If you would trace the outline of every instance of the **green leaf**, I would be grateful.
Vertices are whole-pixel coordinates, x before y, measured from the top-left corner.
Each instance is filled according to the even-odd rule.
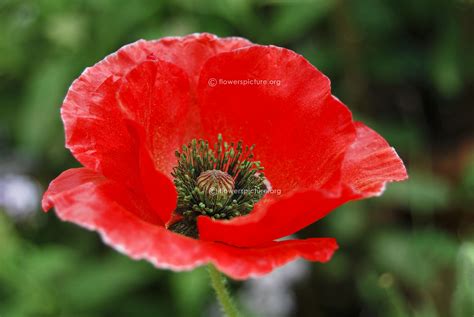
[[[44,64],[37,68],[29,83],[24,96],[23,105],[17,131],[19,140],[24,150],[31,155],[36,156],[46,153],[51,149],[51,145],[62,145],[64,141],[58,142],[58,137],[62,138],[62,130],[60,118],[60,107],[65,94],[67,90],[67,85],[71,78],[71,64],[69,60],[55,60]]]
[[[461,247],[459,251],[456,266],[456,289],[453,297],[452,306],[453,317],[457,317],[474,316],[474,243],[470,242],[466,242]]]
[[[80,266],[76,266],[74,274],[68,274],[66,279],[62,283],[61,295],[68,304],[64,307],[70,311],[78,311],[87,312],[102,306],[107,306],[136,289],[151,282],[149,281],[156,280],[152,276],[158,277],[160,271],[155,270],[152,266],[147,263],[142,263],[131,260],[121,255],[115,254],[111,251],[110,255],[102,260],[96,259],[92,259],[89,261],[83,261]]]
[[[421,214],[432,214],[440,210],[442,210],[449,204],[450,194],[450,188],[446,181],[438,176],[424,172],[420,172],[415,170],[409,170],[409,179],[403,182],[390,184],[386,193],[380,198],[380,202],[388,205],[399,204],[403,204],[411,209],[413,212]]]
[[[438,280],[438,275],[443,269],[451,266],[454,262],[456,254],[457,246],[452,237],[438,230],[431,228],[411,232],[396,230],[389,231],[385,230],[372,237],[371,250],[371,256],[380,271],[392,273],[406,284],[412,287],[418,287],[427,290],[431,287],[435,287]]]
[[[210,291],[209,277],[205,269],[202,267],[189,272],[182,272],[178,274],[171,274],[171,284],[173,297],[177,306],[180,316],[198,316],[195,312],[204,310]]]
[[[287,42],[301,36],[306,31],[320,21],[321,18],[325,17],[330,10],[337,2],[333,0],[312,0],[308,1],[283,1],[281,5],[276,7],[276,12],[272,19],[272,23],[270,26],[270,32],[265,34],[268,39],[269,34],[275,43]]]

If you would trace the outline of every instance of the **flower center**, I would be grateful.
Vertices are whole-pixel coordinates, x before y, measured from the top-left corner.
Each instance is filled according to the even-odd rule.
[[[215,219],[229,219],[249,213],[266,192],[265,179],[260,161],[254,161],[253,151],[255,146],[244,146],[241,140],[237,144],[224,142],[220,133],[217,141],[212,148],[207,141],[194,139],[187,145],[183,145],[182,150],[175,153],[179,163],[173,170],[172,174],[178,195],[177,207],[175,213],[182,218],[168,227],[172,231],[196,238],[198,237],[196,222],[197,216],[202,215],[211,217]]]
[[[219,170],[213,169],[214,170],[203,171],[198,177],[196,181],[197,187],[200,191],[204,193],[204,197],[206,201],[209,205],[213,205],[215,206],[217,202],[226,201],[233,195],[235,185],[233,177],[227,173]]]

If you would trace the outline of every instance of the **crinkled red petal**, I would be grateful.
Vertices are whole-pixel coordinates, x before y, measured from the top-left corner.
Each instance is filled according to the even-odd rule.
[[[192,88],[196,86],[202,69],[205,62],[211,57],[220,53],[234,50],[254,44],[246,39],[238,37],[232,37],[220,38],[214,35],[207,33],[201,33],[199,34],[194,34],[183,37],[168,37],[153,41],[148,42],[148,50],[157,58],[174,64],[186,71],[190,79]]]
[[[199,217],[198,224],[201,239],[212,241],[219,241],[238,246],[252,246],[291,234],[318,220],[340,205],[350,200],[370,197],[380,195],[383,191],[387,182],[400,181],[407,178],[406,169],[395,151],[381,136],[361,123],[355,123],[357,138],[347,150],[345,154],[341,170],[341,176],[338,190],[319,190],[305,191],[290,195],[259,201],[250,215],[227,220],[214,220],[208,217]],[[342,104],[337,98],[332,97],[332,104]]]
[[[342,182],[351,187],[355,194],[363,198],[382,195],[387,182],[404,180],[408,178],[406,168],[393,147],[391,147],[385,139],[373,130],[362,123],[356,121],[355,125],[357,134],[357,138],[347,151],[342,168]]]
[[[174,65],[163,61],[145,61],[134,68],[122,78],[120,88],[117,94],[117,103],[124,117],[135,122],[144,132],[144,141],[152,156],[156,167],[163,173],[171,178],[171,172],[176,163],[175,151],[178,149],[194,135],[192,127],[187,124],[193,115],[188,111],[191,101],[189,93],[189,83],[186,75],[181,69]]]
[[[216,55],[205,64],[201,75],[198,88],[198,101],[200,105],[203,128],[206,134],[204,138],[211,139],[222,132],[225,139],[233,141],[242,140],[249,145],[256,144],[255,155],[265,168],[265,174],[274,190],[280,190],[285,194],[304,189],[313,189],[335,185],[345,152],[355,137],[350,111],[344,105],[332,103],[329,79],[320,72],[301,56],[289,50],[271,46],[254,46]],[[251,84],[243,80],[254,80]]]
[[[83,204],[90,208],[92,214],[86,217],[94,217],[94,209],[97,205],[97,217],[101,217],[101,209],[103,209],[106,203],[110,203],[112,209],[116,206],[120,206],[132,213],[134,217],[155,226],[165,226],[159,217],[153,210],[142,193],[133,191],[118,183],[109,180],[103,176],[87,168],[74,168],[65,171],[54,180],[50,184],[42,199],[42,209],[46,211],[57,205],[68,209],[70,217],[75,218],[79,221],[83,216],[81,204]],[[98,194],[96,188],[100,188],[100,194],[110,198],[106,201],[102,201],[95,199]],[[108,221],[112,223],[116,222],[113,215],[110,213]],[[91,196],[87,196],[88,192]]]
[[[126,74],[137,65],[146,60],[154,60],[159,59],[176,65],[185,71],[190,79],[193,86],[196,85],[199,74],[204,63],[212,56],[224,52],[229,51],[248,46],[253,45],[251,42],[243,38],[233,37],[220,38],[212,34],[206,33],[201,33],[197,34],[193,34],[182,37],[166,37],[156,40],[151,41],[141,40],[122,47],[116,52],[108,56],[103,60],[86,70],[74,84],[76,89],[86,92],[93,91],[105,81],[108,77],[113,76],[114,80],[120,78]]]
[[[352,193],[346,189],[342,193],[329,192],[322,190],[311,190],[302,192],[294,193],[278,199],[270,199],[262,201],[256,204],[253,211],[248,216],[237,217],[230,220],[215,220],[209,217],[201,216],[198,219],[198,227],[201,240],[218,241],[237,246],[246,247],[259,245],[294,233],[323,217],[340,205],[350,199]]]
[[[113,82],[110,78],[98,88],[96,98],[92,99],[87,110],[87,105],[71,107],[71,102],[62,107],[66,128],[66,134],[75,145],[70,149],[84,165],[111,179],[122,182],[135,191],[145,193],[154,208],[154,213],[159,215],[163,223],[167,222],[176,205],[176,192],[170,176],[171,169],[176,161],[173,152],[183,141],[183,136],[176,126],[176,122],[185,121],[188,115],[189,97],[189,87],[187,77],[177,66],[161,61],[147,61],[138,65],[119,81]],[[173,89],[171,94],[168,89]]]
[[[140,182],[138,160],[138,143],[129,133],[128,129],[124,122],[123,114],[117,105],[116,96],[120,83],[114,82],[113,78],[109,77],[93,91],[86,93],[76,89],[76,83],[71,87],[61,109],[61,113],[65,128],[66,144],[78,161],[85,166],[98,172],[112,179],[123,181],[127,186],[133,187]],[[81,83],[85,78],[81,77],[78,79]]]
[[[166,224],[169,222],[176,207],[177,201],[177,192],[173,182],[172,181],[169,176],[157,171],[155,164],[149,149],[146,145],[146,136],[145,129],[135,121],[127,120],[130,133],[139,141],[139,167],[141,184],[141,189],[147,202],[151,206],[151,210],[147,212],[156,216],[157,214],[160,219],[162,224]]]
[[[66,97],[61,110],[66,136],[66,145],[72,153],[84,166],[94,170],[111,179],[122,182],[134,190],[146,192],[154,207],[168,193],[173,193],[167,184],[164,188],[156,187],[159,183],[168,183],[162,177],[170,177],[171,168],[176,162],[173,152],[195,135],[199,125],[199,116],[188,108],[196,103],[191,102],[191,89],[188,76],[195,81],[190,84],[194,86],[201,67],[211,55],[252,44],[246,40],[238,38],[221,38],[205,33],[181,37],[166,38],[155,41],[139,41],[126,46],[85,71],[72,85]],[[161,202],[161,209],[156,211],[166,223],[169,218],[170,208],[175,203],[176,195],[171,194],[166,200]],[[138,127],[131,130],[143,130],[146,136],[145,150],[141,149],[144,141],[136,139],[137,134],[130,130],[129,121],[134,121]],[[144,161],[143,153],[151,154],[152,163],[164,176],[156,173]],[[152,176],[156,177],[160,181],[152,181]],[[150,193],[154,190],[164,195]]]
[[[335,240],[330,238],[269,242],[262,246],[250,248],[240,248],[218,243],[196,240],[168,231],[164,227],[153,225],[137,218],[135,209],[145,208],[136,197],[122,186],[109,180],[86,168],[67,170],[52,182],[43,199],[43,206],[45,210],[54,206],[59,217],[100,233],[105,243],[134,259],[145,259],[160,268],[167,268],[175,270],[186,270],[210,262],[217,266],[219,270],[236,279],[242,279],[263,275],[284,264],[299,257],[312,261],[324,262],[329,260],[337,247]]]
[[[201,67],[210,56],[240,47],[251,45],[249,41],[239,38],[221,38],[206,33],[181,37],[166,38],[155,41],[146,41],[142,40],[123,47],[92,67],[86,69],[82,75],[72,84],[63,104],[62,115],[66,132],[66,144],[76,158],[84,165],[114,179],[123,179],[124,173],[137,163],[135,154],[132,150],[134,141],[128,133],[122,119],[123,114],[116,100],[116,95],[120,85],[120,79],[143,62],[149,60],[163,60],[179,66],[192,78],[196,77]],[[175,106],[190,94],[187,77],[180,75],[178,70],[164,66],[160,68],[161,73],[153,80],[154,86],[170,85],[161,92],[162,104],[169,103]],[[160,114],[167,123],[172,119],[166,115],[173,115],[181,110],[170,107]],[[147,109],[134,108],[135,114],[148,114]],[[140,81],[136,72],[129,79],[137,85]],[[161,131],[163,135],[155,135],[155,139],[166,138],[170,131]],[[132,182],[134,175],[127,175],[126,179]],[[194,72],[185,66],[193,65]],[[132,169],[131,174],[139,175]],[[177,100],[169,99],[174,96]],[[171,73],[171,78],[166,77]]]

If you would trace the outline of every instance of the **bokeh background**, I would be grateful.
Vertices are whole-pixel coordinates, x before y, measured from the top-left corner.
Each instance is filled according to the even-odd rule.
[[[341,247],[331,262],[324,265],[297,261],[264,278],[230,285],[248,316],[363,316],[470,317],[474,315],[474,37],[474,3],[469,0],[359,0],[355,1],[333,0],[206,0],[202,1],[112,0],[0,0],[0,317],[219,316],[218,310],[204,269],[179,274],[155,269],[146,262],[135,262],[104,246],[96,234],[57,220],[54,213],[42,214],[38,201],[48,182],[63,170],[78,165],[65,148],[59,108],[69,85],[84,69],[125,44],[141,38],[148,39],[206,31],[222,36],[239,35],[261,44],[273,44],[290,48],[301,54],[332,79],[333,92],[352,108],[355,118],[365,121],[387,138],[407,164],[410,176],[407,182],[389,185],[384,197],[344,205],[324,219],[301,232],[299,236],[336,236]]]

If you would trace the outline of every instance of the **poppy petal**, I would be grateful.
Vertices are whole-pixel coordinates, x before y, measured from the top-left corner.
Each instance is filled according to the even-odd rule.
[[[254,44],[246,39],[238,37],[228,37],[220,38],[212,34],[206,33],[198,33],[182,37],[167,37],[154,41],[150,41],[147,47],[150,52],[157,58],[174,64],[186,71],[190,79],[192,87],[196,86],[198,81],[199,75],[204,64],[208,59],[217,54],[253,45]]]
[[[99,232],[105,243],[134,259],[145,259],[160,268],[168,268],[176,270],[186,270],[210,262],[223,272],[236,279],[242,279],[263,275],[284,264],[299,257],[314,261],[324,262],[329,260],[338,246],[333,238],[326,238],[272,242],[260,247],[250,248],[238,248],[218,243],[196,240],[171,232],[160,226],[156,226],[141,220],[135,216],[135,209],[144,208],[130,192],[124,191],[121,186],[86,168],[67,170],[55,180],[51,184],[43,199],[43,206],[45,210],[54,206],[58,215],[62,220],[70,221],[89,229]]]
[[[135,217],[154,225],[165,226],[161,219],[151,208],[146,202],[146,198],[141,195],[141,193],[131,191],[117,182],[112,181],[92,170],[85,168],[73,168],[62,173],[54,180],[50,184],[42,199],[42,207],[45,212],[55,206],[62,206],[68,210],[68,217],[75,220],[74,222],[81,223],[83,217],[100,217],[100,211],[105,208],[106,203],[110,203],[112,208],[116,206],[121,206],[130,212],[134,213]],[[87,205],[93,212],[96,207],[95,215],[86,215],[82,213],[82,204]],[[100,194],[107,197],[107,200],[96,199],[98,194],[97,188],[100,188]],[[115,220],[111,216],[108,220],[112,222]]]
[[[342,192],[338,193],[321,190],[313,190],[294,193],[278,199],[266,199],[256,204],[253,211],[249,215],[234,218],[231,220],[215,220],[209,217],[203,216],[198,217],[198,227],[200,239],[210,241],[218,241],[236,246],[245,247],[257,246],[273,240],[287,236],[296,232],[310,224],[322,218],[334,209],[348,200],[351,196],[352,192],[346,189]]]
[[[146,140],[144,128],[135,122],[130,120],[128,120],[129,129],[131,134],[134,135],[139,142],[139,164],[140,176],[143,193],[153,210],[153,212],[158,214],[163,224],[167,224],[171,218],[171,216],[176,207],[177,199],[177,195],[176,188],[170,177],[158,171],[149,149],[146,145]]]
[[[347,151],[342,168],[342,182],[350,186],[356,195],[364,198],[381,195],[385,188],[387,182],[404,180],[408,178],[406,168],[394,149],[388,143],[383,137],[362,123],[356,122],[355,124],[357,135],[356,139]]]
[[[214,220],[208,217],[199,217],[198,224],[201,239],[213,241],[219,241],[238,246],[253,246],[291,234],[298,231],[325,216],[331,211],[347,201],[380,195],[383,191],[387,182],[400,181],[407,178],[407,173],[402,161],[392,147],[377,133],[361,123],[354,123],[358,137],[346,151],[340,174],[339,190],[335,191],[320,190],[306,191],[267,200],[263,200],[256,204],[251,214],[230,220]],[[342,104],[337,98],[332,97],[332,104]]]
[[[201,74],[198,89],[198,101],[200,105],[203,128],[207,139],[215,138],[218,133],[222,133],[225,139],[233,141],[242,140],[248,145],[255,144],[255,155],[265,168],[265,174],[273,188],[287,193],[304,189],[312,189],[335,185],[346,149],[353,141],[355,134],[350,111],[342,104],[332,103],[329,79],[320,72],[301,56],[289,50],[276,47],[255,45],[214,56],[206,63]]]
[[[66,146],[82,165],[97,171],[110,178],[124,181],[130,186],[134,186],[137,182],[138,174],[134,168],[137,164],[136,153],[131,149],[136,148],[135,140],[131,138],[123,121],[123,114],[116,101],[116,94],[120,86],[121,79],[140,64],[148,60],[161,60],[177,65],[186,71],[190,78],[196,78],[201,67],[209,57],[222,52],[245,46],[252,45],[249,41],[239,38],[219,38],[213,35],[204,33],[191,35],[184,37],[174,37],[151,41],[141,40],[123,47],[100,62],[84,71],[79,78],[74,81],[69,90],[61,110],[66,136]],[[180,80],[164,90],[162,95],[170,96],[180,92],[180,98],[189,93],[189,88],[183,90],[184,86],[189,85],[188,80]],[[166,73],[161,74],[161,79],[171,72],[175,79],[181,76],[176,69],[170,71],[173,67],[167,65]],[[128,78],[136,83],[139,81],[136,73]],[[169,164],[166,160],[165,167],[169,170]]]
[[[185,130],[180,131],[176,123],[186,119],[188,115],[189,97],[189,86],[186,74],[176,66],[162,61],[145,61],[130,71],[122,80],[114,82],[110,79],[98,88],[99,94],[87,104],[78,103],[76,104],[68,103],[62,108],[66,127],[66,134],[73,142],[72,151],[83,165],[96,171],[111,179],[124,182],[127,186],[137,191],[144,191],[149,198],[151,204],[164,223],[168,221],[176,203],[176,192],[171,180],[171,170],[175,163],[174,151],[183,143]],[[131,130],[129,122],[134,122],[135,128]],[[138,135],[147,136],[141,139]],[[76,93],[69,93],[74,97]]]
[[[196,33],[182,37],[166,37],[153,41],[140,40],[124,46],[92,67],[86,69],[79,79],[74,84],[76,90],[93,91],[105,81],[108,77],[113,76],[114,80],[120,78],[126,74],[137,65],[146,60],[154,60],[159,59],[176,65],[187,72],[189,78],[193,81],[195,85],[203,64],[212,56],[220,53],[248,46],[253,45],[250,41],[239,37],[228,37],[220,38],[212,34],[206,33]]]
[[[176,163],[175,151],[181,147],[194,133],[190,124],[181,124],[184,122],[188,123],[193,115],[188,109],[191,102],[189,94],[189,84],[187,76],[181,69],[174,65],[163,61],[145,61],[137,66],[121,79],[121,86],[117,95],[118,104],[125,117],[133,121],[142,129],[146,144],[153,158],[156,168],[162,173],[171,177],[171,172]]]
[[[218,243],[214,243],[212,248],[207,249],[210,262],[217,266],[218,269],[235,279],[245,279],[251,277],[256,277],[264,275],[285,264],[298,258],[302,258],[314,262],[328,262],[338,247],[335,239],[331,238],[311,238],[300,240],[288,240],[269,243],[264,246],[249,248],[238,248]],[[203,240],[202,243],[207,243]]]
[[[116,93],[120,85],[109,76],[95,91],[88,93],[76,90],[73,84],[61,109],[61,113],[65,128],[66,145],[79,162],[83,165],[100,173],[112,179],[124,181],[130,187],[136,186],[139,181],[137,154],[138,145],[136,140],[132,138],[124,122],[122,113],[116,103]],[[80,78],[81,81],[86,79]]]

